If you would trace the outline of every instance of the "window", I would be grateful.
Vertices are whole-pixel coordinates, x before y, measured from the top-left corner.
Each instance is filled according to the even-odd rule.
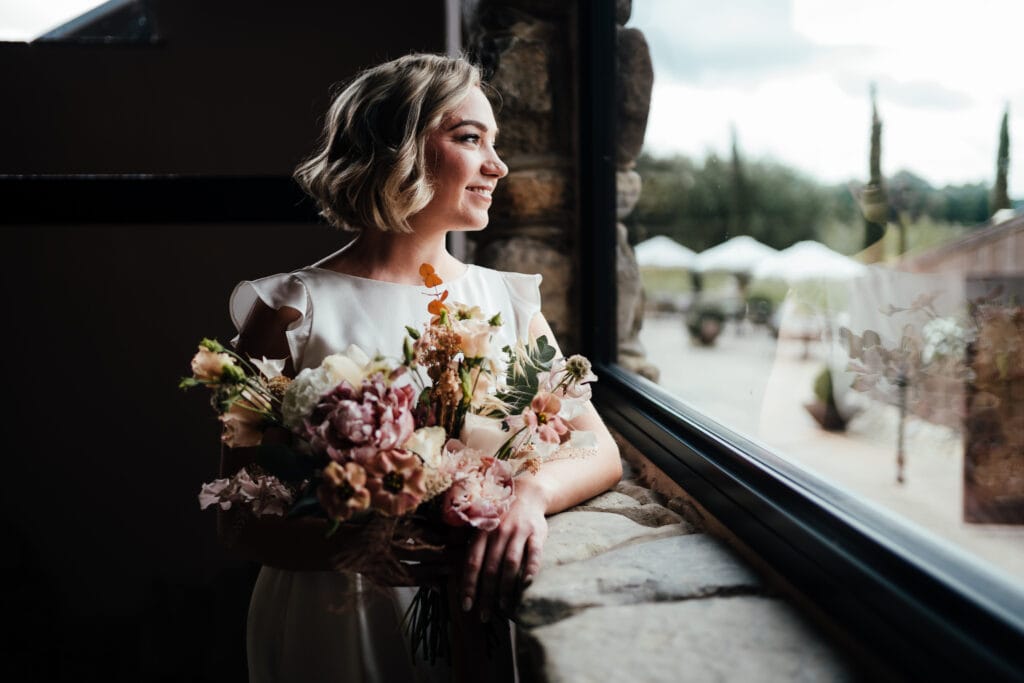
[[[0,41],[11,42],[59,42],[140,43],[153,42],[157,39],[152,19],[144,0],[108,0],[102,3],[95,0],[48,0],[44,2],[28,3],[18,0],[0,0]]]
[[[1010,2],[995,2],[972,8],[910,2],[733,2],[721,4],[635,0],[625,29],[616,29],[612,3],[598,3],[584,18],[587,117],[584,121],[584,220],[604,229],[586,286],[601,287],[603,272],[614,272],[615,209],[639,262],[643,296],[606,287],[594,300],[620,302],[618,320],[643,319],[636,334],[596,306],[588,326],[620,344],[589,349],[604,366],[600,401],[610,421],[737,534],[868,647],[914,678],[958,671],[1012,678],[1024,669],[1015,648],[1024,633],[1024,222],[1023,177],[1008,173],[1008,132],[1024,128],[1021,78],[1014,73],[1013,30],[1023,12]],[[644,148],[635,158],[623,158],[637,116],[610,85],[617,33],[621,82],[634,83],[640,72],[632,27],[644,32],[653,64],[654,84]],[[619,205],[610,205],[618,172]]]

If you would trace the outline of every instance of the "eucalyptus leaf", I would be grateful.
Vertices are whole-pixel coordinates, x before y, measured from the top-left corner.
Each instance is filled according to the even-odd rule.
[[[282,444],[262,444],[257,447],[255,459],[256,464],[269,474],[275,476],[283,482],[296,483],[313,478],[316,468],[311,459]]]

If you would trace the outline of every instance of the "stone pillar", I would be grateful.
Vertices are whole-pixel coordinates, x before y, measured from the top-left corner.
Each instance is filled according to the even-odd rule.
[[[481,63],[496,94],[492,97],[500,130],[499,149],[511,172],[495,194],[487,230],[472,235],[475,263],[502,270],[542,273],[544,280],[541,288],[544,312],[563,350],[568,353],[578,348],[579,308],[573,303],[578,295],[577,156],[576,152],[577,126],[573,47],[575,28],[574,0],[482,0],[464,3],[468,52]]]
[[[616,85],[617,97],[617,203],[616,207],[617,231],[617,258],[618,310],[617,323],[619,362],[628,369],[654,381],[658,380],[659,370],[648,362],[639,339],[639,333],[643,323],[644,294],[638,265],[633,251],[627,240],[627,229],[621,222],[635,207],[641,194],[641,178],[633,168],[642,148],[650,105],[653,77],[653,69],[648,46],[642,33],[638,29],[625,27],[631,12],[631,1],[619,0],[616,11],[618,68]]]
[[[500,149],[511,171],[494,196],[489,228],[472,236],[475,263],[498,269],[542,273],[544,311],[564,352],[578,349],[580,290],[578,286],[581,232],[578,207],[578,119],[576,0],[463,0],[467,51],[484,67],[485,75],[496,91],[493,98],[500,130]],[[649,110],[653,73],[646,41],[638,30],[624,27],[631,13],[631,0],[617,0],[618,70],[617,221],[626,217],[635,206],[640,194],[640,177],[633,169],[641,149]],[[648,363],[638,340],[643,310],[643,293],[635,257],[626,239],[626,228],[619,222],[617,231],[618,337],[620,360],[627,368],[656,380],[658,370]]]

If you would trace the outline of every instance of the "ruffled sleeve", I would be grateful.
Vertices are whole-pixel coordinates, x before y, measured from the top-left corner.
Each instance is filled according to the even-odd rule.
[[[541,310],[541,302],[540,285],[543,277],[539,274],[526,274],[506,272],[503,275],[505,282],[515,314],[516,333],[518,338],[525,340],[529,338],[529,326],[535,314]]]
[[[300,367],[302,352],[309,337],[312,319],[311,302],[306,286],[296,274],[278,274],[251,281],[243,281],[237,284],[230,297],[229,304],[230,315],[237,332],[241,333],[245,328],[257,299],[276,311],[285,306],[294,309],[300,313],[300,317],[289,326],[285,334],[294,367]],[[237,345],[240,335],[236,335],[231,344]]]

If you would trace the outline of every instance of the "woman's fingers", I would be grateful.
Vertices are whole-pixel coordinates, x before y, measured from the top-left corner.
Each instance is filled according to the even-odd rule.
[[[538,531],[530,536],[526,545],[526,555],[523,572],[523,581],[524,587],[528,586],[533,580],[539,572],[541,568],[543,545],[546,538],[546,529],[543,534]]]
[[[488,536],[488,545],[480,575],[477,591],[477,603],[479,607],[482,621],[487,621],[495,604],[495,589],[499,578],[510,537],[508,533],[503,533],[500,527]]]
[[[518,590],[525,549],[530,537],[527,533],[517,533],[507,544],[501,564],[499,595],[498,606],[504,611],[512,604]]]
[[[472,609],[477,592],[477,584],[487,548],[488,534],[483,531],[478,531],[469,545],[464,567],[462,587],[462,607],[465,612]]]

